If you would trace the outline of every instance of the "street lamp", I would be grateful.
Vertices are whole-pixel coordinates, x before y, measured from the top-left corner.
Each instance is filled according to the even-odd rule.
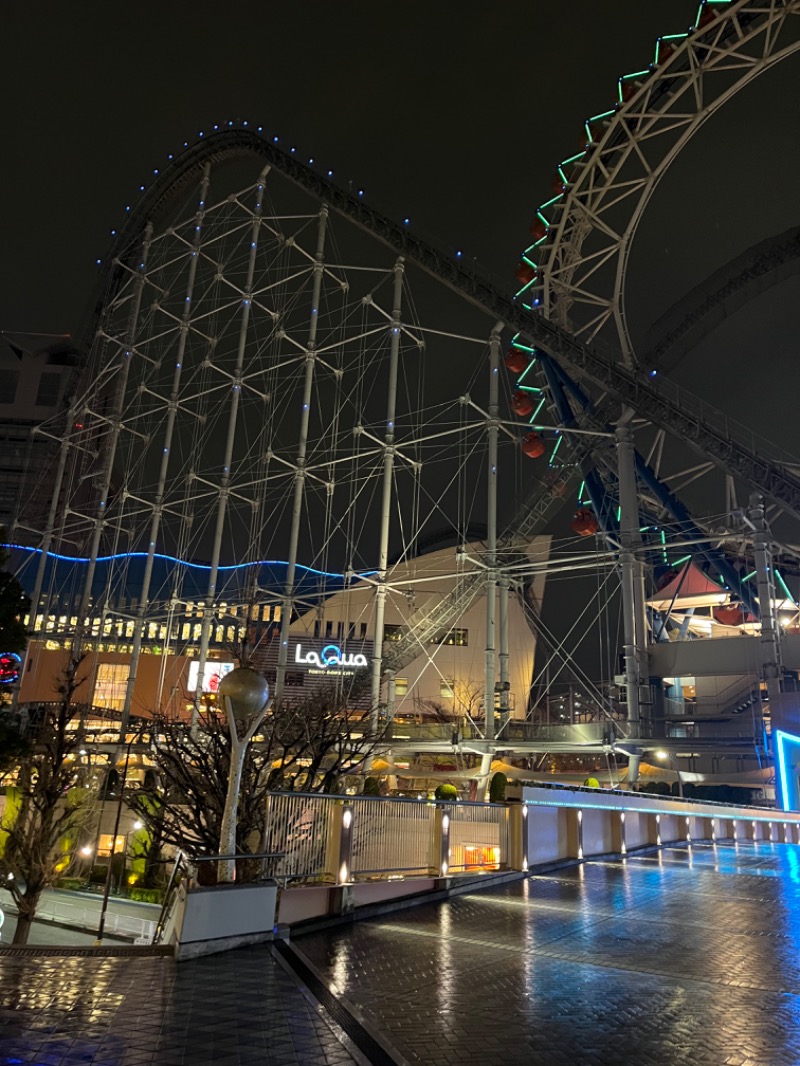
[[[239,793],[246,749],[262,722],[270,705],[269,687],[264,676],[247,667],[238,667],[225,675],[218,686],[218,695],[226,709],[231,741],[231,755],[227,791],[220,833],[218,879],[220,883],[233,882],[235,878],[236,837]]]
[[[664,750],[655,751],[656,758],[663,761],[668,759],[677,776],[678,789],[680,798],[684,799],[683,783],[681,775],[675,758],[671,754]]]

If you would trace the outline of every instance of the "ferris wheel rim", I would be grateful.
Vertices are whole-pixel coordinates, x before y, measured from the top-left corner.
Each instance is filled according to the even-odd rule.
[[[612,229],[598,220],[586,222],[590,212],[585,204],[594,179],[621,138],[631,146],[622,152],[626,160],[639,146],[640,130],[630,131],[630,118],[668,82],[675,79],[678,65],[699,46],[711,50],[702,40],[713,31],[714,47],[718,59],[734,54],[744,38],[725,34],[750,7],[752,20],[762,17],[747,39],[753,39],[792,13],[800,13],[799,0],[770,0],[768,7],[753,4],[753,0],[702,0],[694,25],[685,35],[658,37],[655,60],[647,70],[619,78],[619,101],[614,109],[586,120],[587,149],[559,164],[555,185],[562,182],[562,191],[538,207],[532,229],[541,234],[522,254],[522,264],[531,268],[535,276],[523,285],[517,296],[542,309],[543,315],[570,329],[568,310],[556,309],[559,283],[555,272],[559,269],[570,276],[564,288],[577,294],[582,286],[571,286],[571,280],[580,262],[580,252],[591,232],[603,232],[611,239]],[[640,222],[661,179],[692,138],[722,106],[761,75],[800,49],[800,33],[795,41],[772,52],[766,51],[761,60],[744,69],[744,74],[695,112],[677,139],[650,169],[649,177],[641,183],[638,197],[618,186],[620,199],[610,201],[612,207],[628,196],[632,205],[623,230],[597,253],[587,257],[587,280],[605,263],[616,258],[611,295],[589,291],[582,293],[585,300],[605,309],[586,325],[574,331],[591,339],[612,319],[624,362],[635,366],[636,356],[626,323],[625,280],[630,254]],[[578,244],[577,259],[563,268],[559,265]],[[607,120],[607,128],[599,139],[595,139],[594,124]],[[663,62],[658,62],[661,43],[669,42],[669,53]],[[569,241],[582,223],[585,229],[570,249]],[[602,192],[614,189],[613,180],[596,186]],[[697,76],[706,73],[701,62],[694,71]],[[767,43],[775,46],[779,33],[775,33]],[[717,12],[706,20],[704,12]],[[652,121],[664,116],[660,112]]]

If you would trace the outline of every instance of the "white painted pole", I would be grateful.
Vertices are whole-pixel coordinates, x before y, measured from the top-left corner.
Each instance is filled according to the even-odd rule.
[[[134,631],[134,639],[122,713],[121,738],[126,737],[146,623],[145,618],[149,602],[149,595],[158,538],[160,529],[167,475],[169,469],[174,431],[180,399],[180,386],[187,341],[189,335],[195,281],[202,237],[202,230],[210,179],[210,164],[205,166],[199,194],[199,203],[194,222],[194,236],[190,258],[178,343],[165,424],[158,480],[150,524],[146,557]],[[167,660],[164,654],[162,664]]]
[[[280,699],[284,688],[288,656],[289,628],[291,624],[294,600],[296,568],[306,481],[306,460],[313,385],[317,358],[316,347],[321,289],[324,272],[324,256],[328,216],[328,207],[322,206],[319,215],[315,260],[313,271],[311,313],[306,350],[303,394],[295,469],[292,513],[281,621],[275,691],[276,698]]]
[[[219,570],[222,543],[226,520],[231,478],[231,465],[233,457],[241,395],[242,379],[251,313],[252,287],[258,248],[258,241],[261,225],[261,212],[264,194],[265,169],[260,175],[257,187],[255,211],[251,227],[251,239],[241,312],[236,361],[232,377],[227,433],[218,492],[217,514],[210,563],[209,578],[201,626],[201,635],[198,659],[198,680],[192,710],[192,730],[196,729],[202,695],[202,680],[207,659],[217,590],[216,586]]]
[[[393,483],[395,428],[399,351],[402,322],[402,293],[404,274],[404,262],[401,257],[395,264],[394,271],[393,305],[390,329],[390,347],[389,374],[387,388],[387,409],[383,456],[383,484],[378,562],[376,575],[374,641],[371,668],[371,716],[373,728],[377,729],[380,702],[385,610],[389,539],[391,522],[391,504]]]

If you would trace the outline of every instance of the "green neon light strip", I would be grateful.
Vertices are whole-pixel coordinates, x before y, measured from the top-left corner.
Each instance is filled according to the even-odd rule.
[[[548,465],[552,466],[557,453],[560,446],[564,438],[563,435],[559,435],[549,461]]]
[[[750,580],[751,579],[756,575],[757,571],[754,570],[742,579],[742,583],[743,583]]]
[[[559,170],[562,167],[567,166],[575,162],[584,158],[587,152],[583,151],[561,162]]]
[[[536,422],[538,416],[542,408],[546,402],[546,397],[543,397],[535,410],[531,416],[529,421],[532,423]]]
[[[620,102],[623,102],[623,84],[632,79],[642,77],[649,77],[650,71],[648,70],[622,76],[618,82],[618,94]]]
[[[617,507],[617,522],[620,522],[621,516],[621,507]]]
[[[795,605],[795,601],[793,596],[786,583],[779,571],[775,567],[774,572],[778,579],[778,580],[788,599]]]
[[[517,340],[516,336],[511,342],[511,347],[521,351],[529,353],[532,355],[536,355],[536,350],[534,347],[523,344]]]
[[[585,486],[585,480],[581,482],[577,495],[579,504],[583,502],[582,498]]]
[[[521,376],[517,381],[517,385],[521,390],[533,393],[540,394],[542,393],[542,389],[538,387],[529,385],[525,385],[521,384]]]
[[[534,358],[528,365],[519,377],[518,380],[518,384],[521,384],[523,380],[526,376],[536,364],[536,359]],[[537,389],[536,392],[541,392],[541,389]]]
[[[560,193],[548,201],[542,204],[539,210],[542,211],[546,208],[552,205],[558,203],[564,193]]]
[[[691,555],[687,555],[677,560],[672,565],[676,566],[680,565],[690,560],[692,557]]]
[[[666,549],[666,534],[662,529],[660,533],[660,538],[662,546],[662,557],[665,564],[668,564],[668,559]]]
[[[587,126],[590,124],[615,115],[616,113],[613,109],[606,112],[590,117],[587,122]]]

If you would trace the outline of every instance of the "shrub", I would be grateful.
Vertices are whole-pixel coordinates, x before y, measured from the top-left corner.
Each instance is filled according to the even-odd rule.
[[[56,883],[56,887],[64,890],[73,891],[78,891],[86,885],[86,879],[77,877],[66,877],[59,879]]]
[[[132,900],[146,903],[159,904],[163,903],[164,892],[162,889],[131,887],[128,892],[128,897]]]
[[[434,795],[435,799],[441,801],[452,801],[456,800],[458,796],[458,792],[455,786],[449,783],[444,783],[437,786]]]
[[[491,779],[489,789],[489,798],[491,803],[501,803],[505,801],[505,795],[507,783],[507,776],[502,772],[497,771]]]

